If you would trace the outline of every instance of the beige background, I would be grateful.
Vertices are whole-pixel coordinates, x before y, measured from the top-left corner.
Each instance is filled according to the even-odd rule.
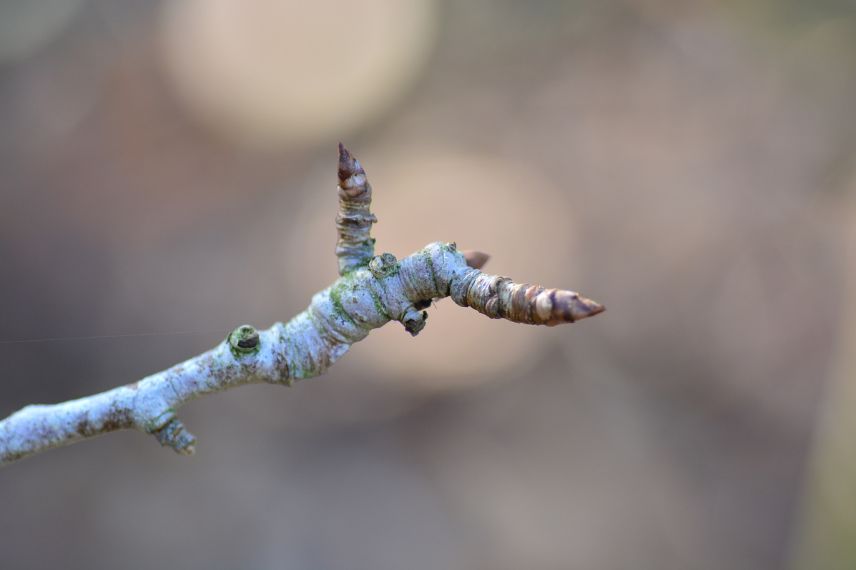
[[[56,402],[129,382],[210,347],[240,322],[263,326],[291,317],[334,278],[335,143],[342,139],[363,163],[374,186],[378,249],[402,255],[437,239],[492,253],[487,269],[522,280],[575,289],[608,305],[607,314],[572,326],[541,330],[492,321],[442,300],[415,340],[393,323],[358,345],[325,376],[288,389],[256,385],[195,402],[182,415],[201,442],[193,459],[177,457],[136,432],[117,434],[38,456],[0,471],[0,559],[4,568],[213,568],[770,569],[786,567],[802,534],[810,446],[834,356],[842,353],[843,244],[854,177],[856,14],[847,3],[755,0],[741,2],[432,0],[141,3],[130,0],[38,2],[0,1],[0,416],[33,402]],[[17,343],[12,340],[174,331],[196,334]]]

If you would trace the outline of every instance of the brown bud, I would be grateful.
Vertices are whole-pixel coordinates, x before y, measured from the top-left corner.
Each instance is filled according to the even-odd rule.
[[[570,313],[573,320],[574,321],[593,316],[605,311],[605,306],[585,297],[578,295],[570,301]]]
[[[604,306],[573,291],[553,289],[544,289],[537,286],[521,285],[515,285],[513,290],[511,311],[515,314],[525,315],[533,312],[532,317],[536,323],[552,326],[564,323],[572,323],[581,319],[593,316],[604,311]]]
[[[481,269],[491,257],[487,254],[479,251],[471,250],[466,250],[461,252],[464,256],[468,266],[477,269]]]
[[[359,173],[365,173],[359,163],[341,143],[338,144],[339,154],[338,177],[341,182],[347,181],[352,175]]]

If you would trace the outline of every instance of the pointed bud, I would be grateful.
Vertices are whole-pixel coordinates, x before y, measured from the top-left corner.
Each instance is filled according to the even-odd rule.
[[[596,315],[605,311],[605,307],[603,305],[585,297],[577,295],[569,304],[570,315],[573,322],[578,320]]]
[[[354,158],[341,142],[338,145],[339,152],[338,175],[340,182],[345,183],[353,176],[357,174],[365,174],[365,172],[357,159]]]

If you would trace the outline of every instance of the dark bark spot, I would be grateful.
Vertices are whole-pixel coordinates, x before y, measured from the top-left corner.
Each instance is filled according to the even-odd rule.
[[[94,435],[96,433],[88,417],[85,417],[77,423],[75,427],[75,431],[82,436],[87,437]]]

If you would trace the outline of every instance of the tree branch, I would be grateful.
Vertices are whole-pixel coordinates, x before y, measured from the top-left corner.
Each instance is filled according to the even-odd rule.
[[[376,218],[370,213],[371,189],[360,163],[340,144],[339,175],[339,213],[336,222],[339,237],[336,252],[341,277],[328,288],[314,295],[308,308],[285,324],[277,323],[262,332],[248,325],[239,326],[216,348],[140,381],[95,395],[53,405],[29,405],[0,422],[0,466],[47,449],[51,449],[120,429],[134,429],[154,435],[161,444],[187,455],[194,453],[196,439],[176,417],[176,410],[185,403],[200,396],[245,384],[266,382],[291,386],[295,380],[318,376],[373,329],[395,320],[414,336],[425,327],[431,301],[449,296],[460,306],[472,308],[485,315],[520,323],[552,326],[575,321],[602,312],[605,307],[574,292],[513,283],[510,279],[480,272],[488,257],[483,253],[458,251],[455,244],[436,242],[399,261],[388,252],[375,257],[370,229]]]

